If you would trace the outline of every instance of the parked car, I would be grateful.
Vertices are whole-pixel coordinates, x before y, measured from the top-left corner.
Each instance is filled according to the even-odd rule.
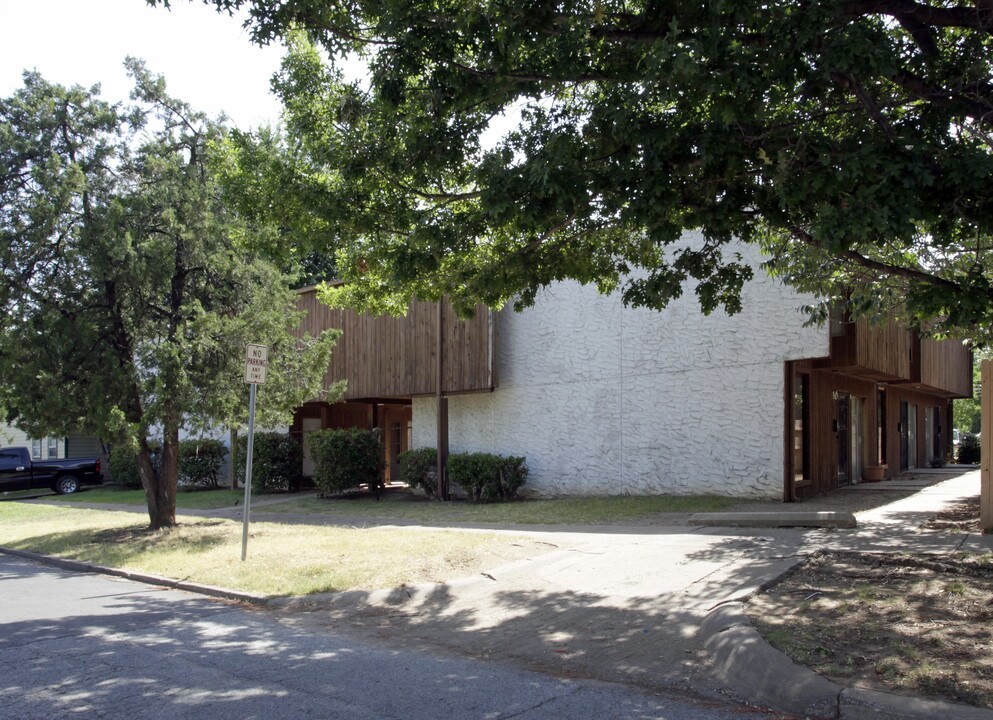
[[[7,447],[0,450],[0,491],[49,488],[60,494],[70,494],[78,491],[83,484],[99,484],[103,478],[100,460],[96,458],[51,459],[42,461],[33,461],[27,447]]]

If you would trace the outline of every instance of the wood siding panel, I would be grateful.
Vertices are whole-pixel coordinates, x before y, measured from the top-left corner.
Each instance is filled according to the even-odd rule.
[[[920,344],[921,368],[920,385],[940,392],[948,393],[951,397],[972,397],[972,354],[968,347],[955,339],[936,340],[924,338]]]
[[[891,319],[884,324],[872,325],[864,318],[856,322],[856,361],[858,365],[888,375],[905,378],[910,376],[912,334],[898,325]]]
[[[314,288],[298,293],[297,307],[306,313],[299,330],[314,335],[328,328],[342,329],[343,335],[333,352],[324,383],[325,390],[341,378],[349,383],[343,399],[406,397],[435,394],[437,351],[437,304],[413,300],[404,318],[380,317],[329,308],[318,301]],[[493,351],[493,324],[490,311],[484,306],[478,306],[474,318],[464,321],[458,320],[447,301],[443,308],[444,370],[443,393],[456,393],[490,391],[495,387],[495,374],[492,367]]]

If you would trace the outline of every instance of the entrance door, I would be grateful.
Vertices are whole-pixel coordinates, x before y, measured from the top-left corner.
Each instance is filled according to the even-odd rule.
[[[907,428],[908,456],[908,468],[918,468],[917,424],[917,404],[910,404],[908,409]]]
[[[924,434],[925,456],[925,466],[930,467],[934,460],[934,447],[933,436],[935,408],[927,406],[924,411]]]
[[[909,410],[907,401],[900,401],[900,408],[899,430],[900,438],[900,469],[905,470],[909,468],[909,444],[908,440],[909,436],[908,424]]]
[[[850,409],[850,396],[846,393],[836,393],[835,397],[836,411],[837,472],[836,478],[838,486],[848,485],[851,481],[850,467],[851,453],[851,438],[849,425]]]
[[[316,470],[312,457],[309,444],[309,435],[312,431],[321,429],[322,422],[320,418],[302,418],[301,423],[303,451],[302,474],[305,477],[313,478],[315,474]]]
[[[399,454],[410,449],[409,429],[412,421],[412,410],[410,405],[384,405],[381,416],[386,466],[384,470],[386,482],[391,483],[399,482],[400,478],[399,463]]]
[[[850,397],[850,482],[861,482],[864,464],[864,403],[862,399],[857,397]]]

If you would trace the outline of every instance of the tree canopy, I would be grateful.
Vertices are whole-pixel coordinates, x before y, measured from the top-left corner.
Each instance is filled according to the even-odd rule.
[[[860,313],[899,310],[908,321],[971,332],[993,320],[990,251],[993,205],[991,39],[993,4],[990,0],[715,0],[699,3],[635,0],[377,2],[373,0],[204,0],[222,10],[247,9],[252,37],[261,44],[288,38],[291,49],[275,85],[285,104],[292,152],[275,179],[285,196],[308,199],[300,221],[331,226],[317,249],[335,248],[339,275],[351,282],[330,294],[333,301],[370,309],[399,308],[411,292],[429,299],[448,293],[462,310],[476,302],[530,304],[540,288],[562,277],[621,291],[627,303],[661,309],[692,283],[704,311],[739,309],[741,287],[752,272],[733,251],[733,239],[764,245],[774,270],[796,285]],[[698,243],[676,244],[688,230],[700,230]],[[364,76],[349,70],[357,59],[367,64]]]
[[[49,84],[38,73],[24,73],[24,87],[0,102],[0,403],[22,428],[40,436],[82,430],[135,445],[152,528],[174,526],[179,430],[223,423],[233,427],[247,422],[247,390],[242,378],[247,341],[272,345],[270,384],[258,393],[263,422],[285,422],[293,407],[319,394],[335,332],[318,338],[298,337],[290,279],[245,248],[270,229],[254,226],[227,205],[214,178],[222,159],[224,128],[166,93],[164,80],[149,73],[139,61],[127,61],[136,86],[129,106],[101,101],[98,90]],[[152,465],[148,447],[151,437],[162,437],[161,468]]]

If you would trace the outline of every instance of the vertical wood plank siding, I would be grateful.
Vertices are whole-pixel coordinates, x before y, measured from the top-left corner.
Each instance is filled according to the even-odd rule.
[[[314,288],[299,292],[296,308],[307,313],[299,329],[312,335],[329,328],[341,329],[343,334],[332,354],[329,369],[324,379],[325,389],[340,379],[347,379],[348,386],[344,399],[404,397],[433,394],[435,390],[437,328],[435,303],[412,301],[406,318],[378,317],[330,308],[318,301]],[[455,393],[493,390],[496,376],[492,373],[491,358],[495,357],[492,314],[484,305],[477,306],[475,318],[465,321],[458,320],[449,303],[443,309],[444,365],[443,393]]]
[[[885,323],[873,325],[867,319],[859,319],[855,324],[855,346],[856,352],[855,365],[875,371],[883,375],[904,378],[910,377],[912,334],[899,326],[891,319]]]
[[[845,332],[841,335],[832,337],[830,367],[836,370],[881,381],[911,378],[911,351],[913,339],[912,334],[891,320],[881,324],[872,324],[866,318],[845,324]]]
[[[831,339],[831,359],[824,364],[835,371],[880,382],[910,383],[914,388],[951,397],[967,397],[971,395],[972,364],[970,350],[955,339],[942,340],[922,339],[915,333],[901,327],[892,319],[880,324],[872,324],[865,318],[846,324],[844,334]]]
[[[936,340],[925,338],[920,343],[921,369],[920,382],[922,386],[947,393],[954,397],[970,397],[972,393],[972,368],[971,353],[968,347],[954,339]]]

